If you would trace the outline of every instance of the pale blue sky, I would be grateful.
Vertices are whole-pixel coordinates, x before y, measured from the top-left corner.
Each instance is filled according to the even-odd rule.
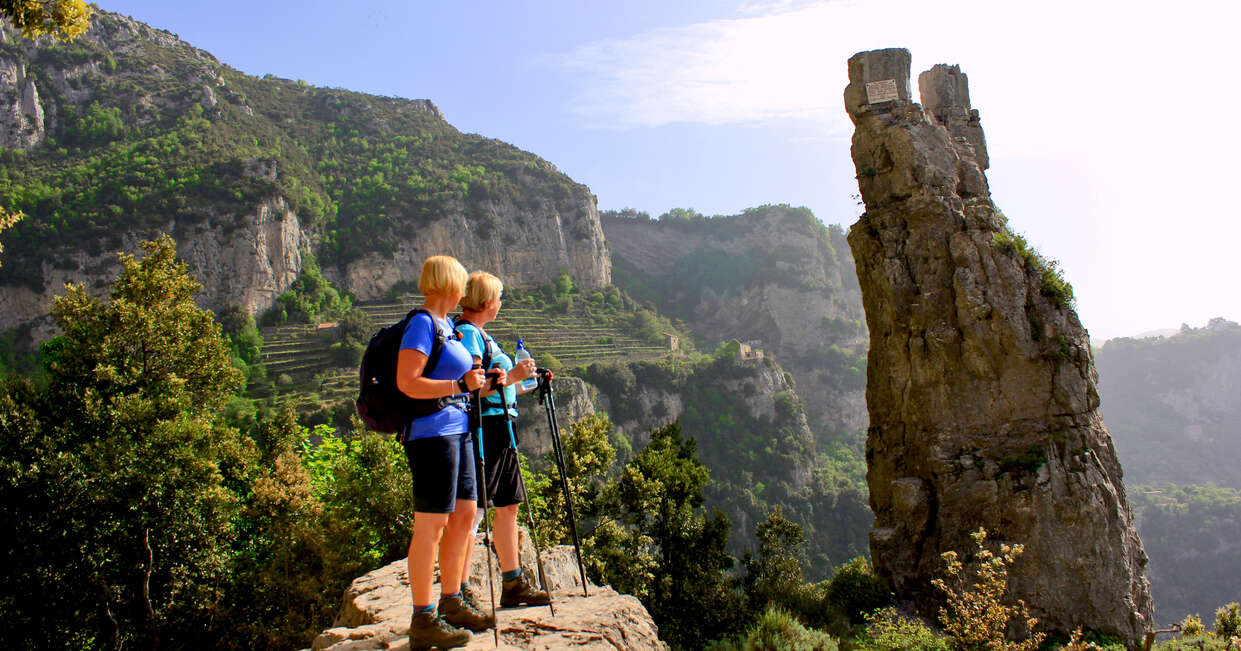
[[[1235,287],[1241,225],[1234,198],[1241,134],[1229,114],[1241,101],[1234,75],[1238,3],[1196,0],[1175,3],[1050,0],[1034,3],[958,0],[629,1],[622,3],[568,1],[438,2],[383,0],[350,2],[102,0],[101,6],[171,31],[243,72],[278,76],[384,95],[431,99],[458,129],[507,141],[543,157],[595,192],[603,209],[631,206],[657,215],[673,207],[691,207],[707,214],[734,214],[750,206],[776,202],[809,206],[822,221],[850,225],[860,212],[848,149],[851,129],[842,106],[847,58],[857,50],[904,46],[914,53],[914,75],[936,63],[958,63],[969,76],[974,107],[980,111],[992,159],[990,177],[994,198],[1015,226],[1048,256],[1060,259],[1078,295],[1078,312],[1095,341],[1222,316],[1241,321],[1241,293]]]

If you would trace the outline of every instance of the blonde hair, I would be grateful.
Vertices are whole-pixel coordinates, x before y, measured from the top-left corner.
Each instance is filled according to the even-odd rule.
[[[503,290],[503,285],[499,278],[492,274],[482,271],[475,271],[469,275],[464,295],[460,303],[463,309],[474,311],[481,311],[490,303],[500,298]]]
[[[424,295],[433,294],[463,294],[467,278],[467,273],[463,265],[452,256],[438,255],[427,258],[422,267],[418,284],[419,289]]]

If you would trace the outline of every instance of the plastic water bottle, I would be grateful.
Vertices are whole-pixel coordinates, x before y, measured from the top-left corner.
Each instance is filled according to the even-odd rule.
[[[523,340],[519,339],[514,356],[514,364],[519,363],[524,360],[533,357],[525,347]],[[538,385],[538,381],[534,376],[525,378],[521,382],[522,388],[527,391],[534,390]]]

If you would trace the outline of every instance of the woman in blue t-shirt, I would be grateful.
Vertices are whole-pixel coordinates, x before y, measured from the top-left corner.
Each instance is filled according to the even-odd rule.
[[[502,370],[503,388],[500,392],[487,387],[482,390],[482,446],[484,454],[487,497],[495,507],[494,548],[499,559],[503,582],[501,605],[505,607],[545,605],[550,601],[548,594],[531,586],[524,578],[519,563],[517,525],[518,507],[526,498],[521,479],[517,448],[515,399],[518,393],[525,393],[520,381],[535,374],[535,361],[529,358],[516,364],[482,328],[496,318],[500,308],[503,285],[495,275],[475,270],[469,277],[461,303],[463,314],[456,324],[462,343],[477,363],[489,357],[489,366]],[[467,542],[467,556],[473,540],[472,536]]]
[[[467,277],[464,267],[451,256],[432,256],[423,265],[418,285],[425,297],[423,309],[408,321],[399,352],[396,379],[399,390],[416,400],[437,400],[437,411],[412,419],[401,438],[413,478],[415,514],[408,561],[408,572],[414,607],[409,634],[410,649],[467,645],[471,634],[456,627],[481,630],[494,625],[494,619],[477,611],[462,601],[458,588],[465,563],[466,538],[471,536],[477,497],[474,454],[466,410],[468,393],[480,388],[485,380],[485,370],[474,368],[473,358],[453,333],[446,316],[461,300]],[[437,616],[431,601],[433,574],[438,546],[442,587]],[[442,352],[434,368],[425,373],[437,337],[442,340]]]

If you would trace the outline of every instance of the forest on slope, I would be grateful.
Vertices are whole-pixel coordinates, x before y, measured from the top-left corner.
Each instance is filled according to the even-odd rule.
[[[171,227],[223,221],[225,229],[234,228],[263,201],[283,197],[314,244],[314,252],[323,267],[344,267],[366,255],[389,254],[429,223],[456,214],[479,227],[494,226],[498,204],[515,207],[514,219],[532,219],[558,207],[568,217],[593,200],[585,187],[569,179],[548,162],[503,142],[455,130],[429,101],[381,97],[268,76],[258,78],[243,74],[166,32],[108,12],[95,11],[90,31],[73,42],[33,42],[11,36],[0,43],[0,62],[23,75],[37,90],[44,120],[30,147],[11,145],[0,151],[0,204],[28,216],[5,234],[6,262],[0,269],[0,284],[43,288],[46,265],[63,263],[75,250],[98,256]],[[580,219],[566,219],[571,238],[591,238],[593,226]]]
[[[1184,325],[1177,334],[1166,337],[1110,339],[1094,353],[1100,377],[1101,408],[1122,463],[1140,533],[1151,561],[1148,567],[1159,621],[1169,621],[1189,613],[1209,614],[1221,604],[1241,597],[1241,496],[1241,390],[1241,325],[1218,317],[1199,329]]]

